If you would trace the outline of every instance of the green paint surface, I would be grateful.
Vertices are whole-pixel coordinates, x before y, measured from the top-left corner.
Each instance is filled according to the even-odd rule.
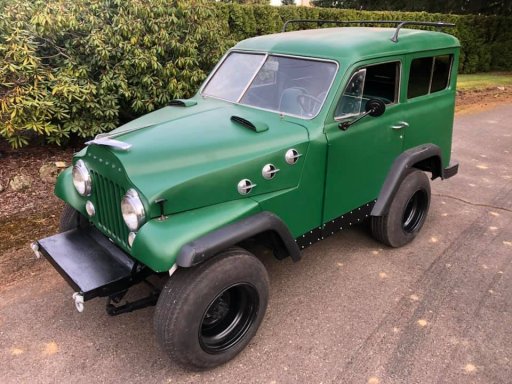
[[[242,41],[233,49],[312,57],[334,60],[340,65],[323,107],[315,118],[307,120],[197,95],[182,106],[169,106],[139,118],[111,132],[112,138],[132,145],[129,151],[92,144],[77,154],[75,160],[82,159],[93,173],[93,189],[90,197],[79,196],[72,185],[70,170],[63,172],[56,185],[56,195],[84,214],[87,199],[106,210],[90,219],[101,231],[132,256],[156,271],[165,271],[172,267],[182,246],[210,232],[260,211],[270,211],[282,219],[296,237],[377,197],[394,159],[405,149],[427,143],[439,144],[443,153],[443,165],[447,166],[450,156],[459,42],[453,37],[444,33],[402,29],[397,44],[390,41],[394,28],[330,28],[262,36]],[[340,130],[334,118],[335,107],[352,73],[362,66],[399,60],[402,69],[399,102],[388,107],[383,116],[366,117],[345,131]],[[413,57],[452,53],[454,61],[449,87],[442,92],[407,100],[407,82],[410,63]],[[135,188],[141,197],[146,211],[146,222],[139,230],[132,248],[127,245],[128,230],[122,221],[118,207],[122,196],[128,188]],[[236,188],[241,179],[248,179],[257,186],[247,195],[241,195]],[[265,180],[261,174],[263,166],[270,163],[280,170],[273,180]],[[285,161],[285,152],[293,147],[302,155],[292,166]],[[253,123],[257,130],[231,120],[234,115]],[[408,121],[409,127],[401,132],[391,128],[399,121]],[[160,208],[156,201],[164,198],[164,221],[160,217]]]

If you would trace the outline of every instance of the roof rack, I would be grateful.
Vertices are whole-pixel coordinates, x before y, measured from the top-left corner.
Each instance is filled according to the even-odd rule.
[[[451,27],[455,27],[455,24],[451,23],[437,22],[406,21],[394,20],[396,21],[384,20],[364,20],[350,21],[328,20],[299,19],[293,19],[285,22],[281,32],[285,32],[288,25],[292,23],[318,23],[320,26],[324,24],[339,24],[343,25],[360,24],[391,24],[396,26],[396,29],[391,39],[392,42],[397,43],[398,39],[399,32],[401,28],[407,25],[411,25],[428,26],[440,28]]]

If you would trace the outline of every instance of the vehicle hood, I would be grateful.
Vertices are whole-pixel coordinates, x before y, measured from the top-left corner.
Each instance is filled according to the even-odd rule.
[[[93,159],[116,158],[112,163],[119,163],[119,170],[123,169],[128,182],[144,196],[152,217],[159,215],[161,210],[154,202],[164,198],[164,213],[169,214],[298,186],[308,144],[308,132],[298,119],[282,116],[278,114],[211,99],[198,99],[196,105],[188,107],[169,106],[144,116],[117,129],[109,134],[113,138],[132,146],[126,151],[102,145],[90,144],[83,155],[90,163]],[[236,188],[241,179],[248,179],[257,186],[247,195],[242,196]],[[294,166],[285,162],[285,152],[293,147],[303,155]],[[264,179],[261,172],[264,165],[271,163],[280,170],[272,180]],[[255,124],[258,130],[232,120],[233,115]]]

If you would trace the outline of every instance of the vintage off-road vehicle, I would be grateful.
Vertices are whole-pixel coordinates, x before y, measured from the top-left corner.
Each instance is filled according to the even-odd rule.
[[[73,297],[78,311],[83,310],[84,302],[96,297],[108,297],[107,312],[113,315],[156,304],[154,322],[157,338],[173,360],[188,368],[203,369],[224,363],[241,351],[256,333],[268,304],[268,276],[261,261],[247,250],[247,244],[256,243],[271,248],[276,258],[301,259],[301,250],[345,228],[369,220],[374,238],[394,248],[407,244],[418,234],[427,217],[430,201],[429,176],[444,179],[457,174],[458,164],[450,161],[459,43],[453,36],[440,32],[402,28],[408,25],[449,26],[442,23],[378,22],[379,27],[344,26],[282,33],[252,38],[239,43],[222,58],[193,99],[173,101],[170,105],[135,120],[107,134],[99,135],[74,156],[73,166],[60,174],[54,191],[67,205],[61,217],[61,233],[35,242],[34,251],[43,253],[76,291]],[[145,281],[152,274],[167,278],[162,290],[154,287],[148,296],[131,302],[121,302],[129,287]]]

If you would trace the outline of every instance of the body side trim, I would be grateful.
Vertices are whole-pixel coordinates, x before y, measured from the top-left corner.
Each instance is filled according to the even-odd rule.
[[[366,220],[369,216],[372,209],[376,201],[372,201],[367,203],[329,221],[316,228],[312,229],[296,239],[297,244],[301,250],[306,248],[344,229],[346,229],[359,224]]]

